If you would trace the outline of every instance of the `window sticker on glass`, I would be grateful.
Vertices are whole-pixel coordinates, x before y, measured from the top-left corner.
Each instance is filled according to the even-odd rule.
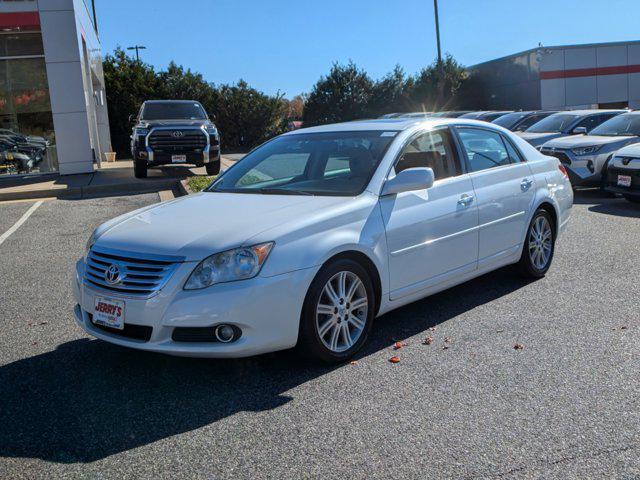
[[[379,136],[382,137],[393,137],[398,133],[394,131],[390,131],[388,132],[384,132]]]

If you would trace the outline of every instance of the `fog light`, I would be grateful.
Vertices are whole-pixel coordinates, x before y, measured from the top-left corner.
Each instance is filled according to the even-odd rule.
[[[589,160],[587,163],[587,168],[591,171],[589,172],[594,173],[594,165],[592,160]]]
[[[223,325],[216,326],[215,333],[216,337],[220,342],[224,343],[228,343],[234,340],[235,335],[235,331],[233,327],[229,325]]]

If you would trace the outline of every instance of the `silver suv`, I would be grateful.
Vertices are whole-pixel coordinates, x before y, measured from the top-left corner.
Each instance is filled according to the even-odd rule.
[[[564,165],[568,171],[572,186],[599,186],[604,189],[606,181],[606,172],[607,166],[614,153],[623,147],[640,141],[640,112],[632,112],[616,116],[592,130],[589,134],[555,139],[545,143],[540,150],[543,154],[557,157]]]

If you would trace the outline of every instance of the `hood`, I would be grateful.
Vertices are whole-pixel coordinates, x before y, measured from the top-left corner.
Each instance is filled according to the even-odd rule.
[[[640,143],[633,143],[635,144],[628,145],[622,148],[614,154],[618,157],[622,157],[626,156],[631,157],[640,157]]]
[[[564,134],[557,132],[545,132],[541,133],[527,132],[514,132],[519,136],[534,146],[538,146],[552,139],[560,137],[564,135]]]
[[[99,247],[139,253],[184,257],[186,261],[199,261],[212,254],[239,246],[260,233],[277,226],[316,214],[323,210],[348,201],[343,197],[245,194],[229,193],[203,192],[135,211],[105,224],[106,230],[94,244]]]
[[[577,136],[572,136],[555,139],[545,144],[545,147],[550,147],[566,149],[590,146],[593,145],[603,145],[619,143],[622,144],[626,144],[635,137],[629,136],[608,136],[586,135],[575,135]]]
[[[199,120],[179,119],[177,120],[143,120],[139,122],[138,127],[146,128],[170,126],[169,127],[176,126],[174,127],[183,126],[193,126],[214,125],[210,120]]]

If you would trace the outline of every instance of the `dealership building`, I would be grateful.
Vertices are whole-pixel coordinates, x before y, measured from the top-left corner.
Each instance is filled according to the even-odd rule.
[[[101,46],[98,36],[95,8],[92,0],[0,0],[0,175],[53,173],[68,174],[93,172],[94,166],[111,148],[102,64]]]
[[[598,108],[640,108],[640,41],[547,47],[543,46],[472,66],[468,70],[477,83],[484,97],[484,108],[499,110],[521,109],[525,110],[546,109],[552,110]]]

